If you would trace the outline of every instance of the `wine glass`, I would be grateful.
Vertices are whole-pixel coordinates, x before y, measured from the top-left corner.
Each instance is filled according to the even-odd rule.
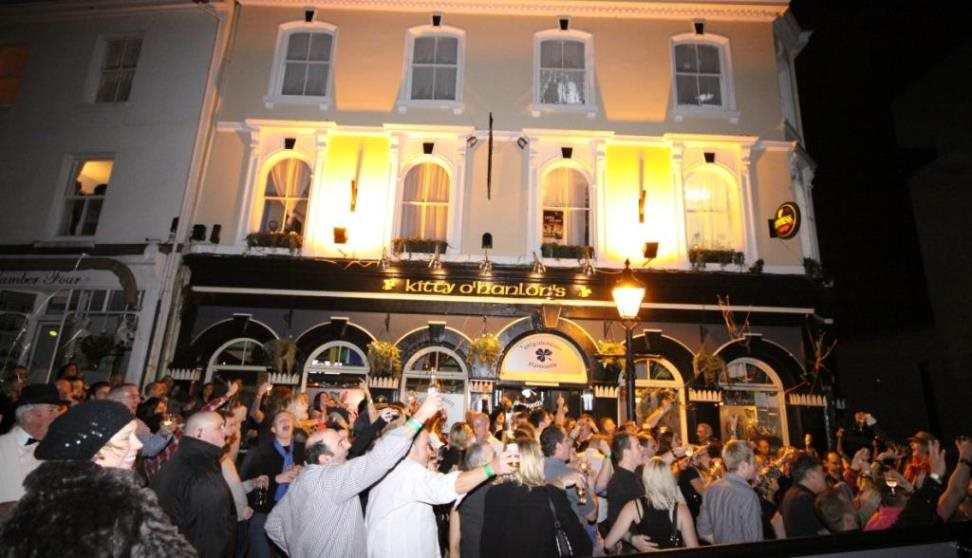
[[[509,463],[510,467],[515,470],[519,470],[520,466],[519,453],[519,446],[514,442],[510,442],[512,443],[507,443],[504,449],[505,452],[516,458],[515,460]]]

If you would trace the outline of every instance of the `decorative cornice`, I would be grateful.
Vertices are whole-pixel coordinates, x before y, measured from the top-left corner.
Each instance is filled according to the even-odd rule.
[[[751,0],[747,2],[728,0],[712,0],[697,3],[656,1],[646,2],[635,1],[553,0],[534,2],[525,2],[513,0],[281,0],[239,0],[239,4],[246,6],[305,8],[309,6],[321,9],[404,11],[493,14],[536,16],[542,15],[555,16],[569,14],[573,17],[593,17],[688,20],[702,18],[711,20],[772,21],[786,13],[789,1],[779,0]]]
[[[217,17],[231,8],[230,0],[209,0],[203,4],[190,0],[87,0],[82,2],[76,1],[32,2],[26,1],[6,5],[0,8],[0,21],[6,23],[13,22],[52,21],[82,17],[127,15],[131,13],[182,10],[208,10]]]

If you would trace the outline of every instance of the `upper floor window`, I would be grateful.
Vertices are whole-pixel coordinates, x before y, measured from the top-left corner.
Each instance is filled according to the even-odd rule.
[[[336,27],[320,22],[296,22],[282,25],[279,31],[269,93],[265,99],[266,104],[271,107],[276,103],[305,103],[320,104],[322,109],[327,107],[330,93]]]
[[[96,231],[106,193],[108,188],[113,167],[113,161],[101,159],[76,160],[73,167],[72,178],[66,192],[66,204],[58,234],[65,236],[93,236]]]
[[[105,41],[103,55],[101,61],[100,76],[94,100],[97,103],[114,103],[128,101],[142,45],[142,39],[138,37],[109,39]]]
[[[22,78],[28,55],[30,49],[25,45],[0,46],[0,107],[9,107],[13,106]]]
[[[400,237],[447,241],[451,180],[449,174],[445,168],[433,162],[424,162],[413,166],[406,174],[403,185]]]
[[[728,39],[710,34],[687,34],[673,37],[673,47],[674,85],[676,104],[676,115],[680,116],[686,113],[730,113],[735,110],[735,100],[731,72]],[[736,113],[729,114],[731,119],[738,118]]]
[[[542,221],[543,229],[542,242],[578,246],[590,246],[590,209],[589,180],[579,171],[569,167],[557,167],[547,172],[542,179]]]
[[[290,158],[276,163],[267,173],[259,232],[293,232],[303,235],[304,225],[306,220],[311,182],[311,168],[301,160]]]
[[[406,55],[402,86],[398,107],[403,113],[409,105],[426,106],[438,106],[451,108],[458,114],[461,110],[465,31],[454,27],[425,25],[409,29],[406,35]]]
[[[689,175],[684,182],[684,200],[687,241],[690,249],[714,250],[738,250],[742,248],[742,224],[741,209],[734,181],[720,172],[699,170]]]
[[[591,34],[573,30],[569,31],[556,30],[538,33],[535,38],[535,63],[534,114],[538,116],[539,110],[583,110],[593,113],[594,107],[593,96],[594,92],[593,75],[593,42]]]

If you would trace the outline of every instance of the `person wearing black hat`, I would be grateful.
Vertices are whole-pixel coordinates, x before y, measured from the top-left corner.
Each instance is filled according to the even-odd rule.
[[[15,409],[16,425],[6,434],[0,436],[0,504],[18,501],[24,495],[23,480],[40,464],[35,457],[36,443],[45,437],[52,422],[60,413],[61,407],[71,403],[60,398],[54,386],[43,384],[31,384],[23,388]]]
[[[141,480],[132,469],[134,458],[141,445],[135,435],[134,416],[123,404],[107,400],[86,402],[73,407],[51,423],[46,436],[37,446],[35,457],[44,460],[24,481],[25,494],[9,516],[0,526],[0,557],[31,556],[122,556],[143,557],[168,556],[183,557],[196,556],[195,552],[172,524],[159,505],[154,493],[142,486]]]

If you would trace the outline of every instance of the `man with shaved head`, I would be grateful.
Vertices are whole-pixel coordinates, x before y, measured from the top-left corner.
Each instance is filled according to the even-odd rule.
[[[500,454],[503,448],[503,444],[493,436],[490,430],[490,419],[485,413],[477,412],[472,412],[468,414],[468,421],[473,430],[477,442],[482,443],[488,443],[496,454]]]
[[[424,422],[438,413],[442,406],[442,395],[431,393],[405,425],[393,427],[381,436],[372,450],[362,456],[351,459],[346,458],[351,445],[346,432],[329,429],[311,434],[306,441],[305,454],[306,466],[271,512],[265,525],[267,536],[292,558],[323,557],[335,558],[367,556],[367,541],[362,510],[358,494],[379,480],[402,459],[408,450],[416,434],[422,430]],[[392,416],[382,416],[387,421],[393,420]],[[386,408],[382,413],[395,412]]]
[[[220,461],[227,435],[225,431],[225,421],[218,412],[200,412],[190,416],[184,429],[184,434],[174,455],[151,481],[150,488],[158,494],[160,504],[179,530],[196,549],[201,557],[215,557],[232,556],[236,529],[236,514],[232,494],[222,475]]]

